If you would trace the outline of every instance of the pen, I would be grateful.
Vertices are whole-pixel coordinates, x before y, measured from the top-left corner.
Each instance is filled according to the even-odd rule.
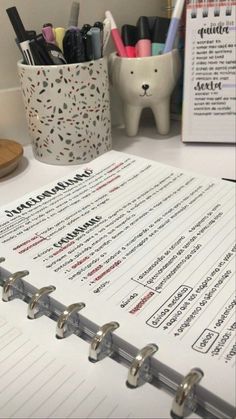
[[[116,50],[119,56],[123,57],[127,57],[124,45],[118,29],[115,22],[113,17],[110,11],[106,11],[105,13],[106,19],[107,17],[110,21],[111,27],[111,33]]]
[[[78,23],[80,8],[80,3],[75,1],[73,1],[71,6],[70,15],[68,23],[68,26],[69,28],[74,27],[78,27]]]
[[[170,25],[168,31],[167,37],[164,49],[164,51],[162,52],[166,53],[170,52],[173,48],[180,21],[182,13],[184,6],[185,0],[177,0],[171,19]]]
[[[35,65],[34,60],[30,49],[29,40],[27,33],[21,20],[17,10],[15,6],[10,8],[6,9],[6,11],[10,20],[16,35],[26,63],[30,65]]]

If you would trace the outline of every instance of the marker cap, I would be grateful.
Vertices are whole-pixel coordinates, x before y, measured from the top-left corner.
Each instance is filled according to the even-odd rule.
[[[137,42],[137,28],[138,27],[131,25],[126,24],[122,26],[122,36],[123,42],[125,46],[134,46]]]
[[[99,21],[98,21],[94,23],[93,27],[96,27],[100,29],[100,31],[103,31],[103,26],[104,28],[103,22]]]
[[[137,32],[138,40],[145,39],[151,39],[151,34],[150,32],[148,18],[145,16],[141,16],[138,21],[137,24]]]
[[[44,26],[42,27],[53,27],[52,23],[46,23],[42,25]]]
[[[84,24],[81,29],[81,33],[84,34],[85,34],[90,30],[92,26],[89,24]]]
[[[50,24],[46,25],[48,26],[44,25],[43,24],[42,33],[43,35],[46,41],[46,42],[55,43],[55,39],[52,25]]]
[[[60,48],[63,53],[63,40],[65,33],[65,29],[62,27],[56,27],[58,28],[54,28],[55,34],[55,38],[57,46]]]
[[[64,55],[67,62],[67,63],[71,63],[84,62],[85,60],[85,53],[83,40],[82,35],[80,31],[72,28],[67,30],[63,39],[63,43]]]
[[[168,18],[161,17],[157,17],[154,24],[152,34],[152,43],[157,43],[164,44],[166,40],[169,26],[170,22],[170,19]]]
[[[105,13],[105,17],[109,19],[111,24],[111,30],[116,29],[117,27],[113,17],[110,11],[106,11]]]
[[[101,44],[100,33],[100,29],[97,27],[92,27],[88,33],[90,34],[91,32],[92,39],[92,43],[94,59],[98,59],[101,58]]]
[[[94,58],[93,48],[92,39],[92,35],[91,31],[88,31],[87,33],[83,35],[83,40],[85,47],[85,56],[87,61],[93,60]]]

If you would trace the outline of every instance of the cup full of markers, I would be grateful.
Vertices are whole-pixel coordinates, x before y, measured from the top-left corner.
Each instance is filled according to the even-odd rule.
[[[92,24],[84,24],[80,30],[78,26],[79,10],[79,3],[73,1],[69,16],[68,29],[53,27],[51,23],[43,24],[41,34],[25,29],[16,7],[12,7],[6,10],[16,35],[16,42],[22,54],[22,59],[17,64],[29,132],[32,140],[32,145],[35,158],[44,163],[60,165],[73,165],[88,162],[112,148],[108,70],[107,59],[104,53],[110,32],[110,22],[106,19],[102,22],[98,21]]]
[[[61,165],[85,163],[112,148],[108,68],[105,52],[110,35],[113,41],[115,52],[110,55],[109,60],[110,79],[121,98],[123,107],[126,132],[130,136],[136,135],[142,109],[148,107],[152,109],[159,134],[167,134],[170,126],[170,97],[181,71],[180,57],[174,43],[185,0],[177,0],[171,20],[159,17],[149,18],[141,15],[136,26],[124,24],[120,35],[111,11],[105,11],[104,21],[96,21],[92,24],[86,23],[79,29],[78,23],[80,4],[74,0],[71,7],[67,29],[55,27],[50,23],[43,24],[41,34],[25,29],[16,7],[11,7],[6,10],[16,35],[16,42],[22,54],[23,59],[17,63],[29,131],[32,139],[33,152],[36,158],[44,163]]]
[[[135,136],[138,130],[141,113],[144,108],[151,108],[156,123],[157,131],[162,135],[168,134],[170,127],[170,101],[171,95],[181,74],[181,62],[178,50],[174,46],[178,28],[184,6],[184,0],[177,0],[171,19],[160,17],[151,17],[141,16],[136,25],[124,24],[119,32],[113,17],[108,10],[105,14],[106,18],[111,21],[111,32],[116,52],[112,53],[109,58],[109,63],[110,79],[121,99],[127,136]]]

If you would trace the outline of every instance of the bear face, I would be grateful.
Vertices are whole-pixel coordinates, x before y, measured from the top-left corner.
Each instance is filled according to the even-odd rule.
[[[148,107],[157,102],[170,95],[176,83],[180,70],[180,64],[177,57],[178,53],[173,56],[174,50],[173,53],[141,58],[121,58],[112,53],[109,61],[110,67],[111,80],[123,100],[127,103],[135,104],[144,107]]]

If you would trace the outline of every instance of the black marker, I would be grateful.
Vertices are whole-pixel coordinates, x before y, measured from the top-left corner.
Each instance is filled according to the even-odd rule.
[[[34,65],[35,64],[33,58],[30,48],[28,35],[21,20],[17,10],[15,6],[10,8],[6,9],[6,11],[13,27],[15,32],[26,63],[30,65]]]
[[[35,65],[52,65],[54,64],[49,54],[46,46],[46,42],[42,34],[40,34],[34,39],[30,40],[30,47],[35,63]]]
[[[87,33],[91,28],[92,26],[89,24],[84,24],[82,28],[81,29],[81,34],[83,35]]]
[[[84,62],[85,60],[85,50],[82,36],[81,31],[72,28],[68,30],[67,30],[64,37],[63,41],[63,45],[64,55],[67,62],[68,63],[75,63]]]
[[[82,36],[84,44],[85,50],[85,55],[86,61],[89,61],[94,60],[93,44],[92,41],[92,35],[90,31],[89,31],[83,35]]]
[[[100,30],[100,39],[101,51],[101,55],[103,55],[103,31],[104,27],[103,22],[99,21],[98,21],[94,23],[93,27],[99,28]]]

